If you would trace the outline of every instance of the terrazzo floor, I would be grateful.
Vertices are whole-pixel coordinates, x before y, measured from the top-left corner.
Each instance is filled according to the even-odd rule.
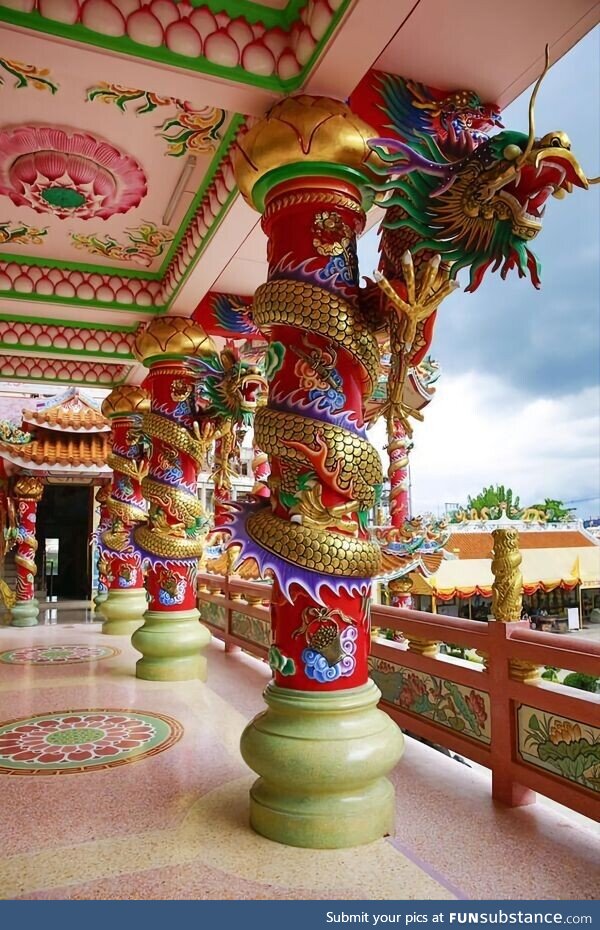
[[[543,800],[528,808],[510,811],[491,802],[488,772],[452,760],[408,737],[404,757],[392,775],[397,795],[397,827],[393,837],[350,851],[312,851],[281,846],[255,835],[247,825],[247,791],[254,777],[239,756],[239,737],[247,721],[264,707],[260,694],[270,676],[266,665],[240,652],[227,655],[215,640],[208,648],[209,683],[150,683],[134,678],[135,652],[125,638],[102,636],[99,623],[73,623],[78,614],[58,609],[58,622],[27,629],[0,627],[0,897],[30,899],[437,899],[457,898],[552,899],[594,899],[600,884],[600,830],[596,824]]]

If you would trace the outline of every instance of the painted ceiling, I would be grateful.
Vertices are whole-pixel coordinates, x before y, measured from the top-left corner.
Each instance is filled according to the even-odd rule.
[[[283,94],[300,91],[346,98],[371,67],[401,72],[410,60],[411,77],[443,86],[458,69],[461,80],[478,76],[488,96],[506,105],[537,73],[542,45],[548,40],[555,60],[598,22],[598,5],[590,0],[572,0],[569,4],[532,0],[527,6],[527,28],[515,33],[510,24],[523,13],[519,0],[507,0],[505,13],[490,33],[485,3],[463,0],[452,5],[453,27],[474,50],[461,62],[436,25],[449,15],[444,0],[57,0],[0,0],[0,380],[109,388],[123,382],[140,382],[145,374],[132,355],[136,330],[156,314],[192,315],[214,332],[247,338],[249,322],[237,293],[248,296],[266,275],[266,248],[257,215],[243,202],[236,189],[230,158],[236,135]]]

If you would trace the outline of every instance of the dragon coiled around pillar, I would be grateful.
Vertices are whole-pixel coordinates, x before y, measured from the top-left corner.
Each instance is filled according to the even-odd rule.
[[[17,501],[17,551],[14,557],[15,566],[22,568],[22,573],[17,570],[16,591],[16,600],[26,600],[29,596],[23,585],[33,584],[37,568],[35,560],[38,544],[35,534],[35,515],[29,514],[28,503],[32,501],[37,504],[42,499],[43,489],[43,483],[37,477],[21,476],[16,479],[13,489],[13,494]]]
[[[208,447],[214,436],[214,429],[206,426],[204,435],[195,437],[185,428],[159,414],[153,412],[144,415],[143,429],[150,442],[160,446],[160,454],[149,474],[142,481],[142,492],[150,504],[150,525],[138,527],[135,532],[136,543],[149,553],[159,557],[186,558],[199,557],[203,551],[204,529],[203,508],[195,492],[188,488],[184,479],[185,462],[192,463],[194,474],[203,467]],[[172,389],[177,396],[178,403],[184,403],[192,397],[192,387],[186,397],[184,388],[174,380]]]
[[[342,593],[365,595],[381,561],[380,548],[367,537],[367,520],[382,481],[380,456],[365,436],[364,407],[379,378],[379,347],[373,322],[364,312],[359,299],[355,238],[365,221],[358,198],[323,189],[276,193],[266,208],[263,223],[270,229],[270,279],[256,290],[251,319],[269,341],[264,371],[270,383],[269,403],[256,412],[254,431],[257,446],[271,458],[270,497],[245,508],[237,507],[229,527],[235,545],[241,545],[239,560],[254,558],[262,575],[273,574],[285,599],[293,600],[296,586],[317,602]],[[289,235],[296,248],[286,254],[285,214],[297,208],[297,231]],[[335,102],[326,100],[324,106],[334,111]]]
[[[375,385],[379,370],[379,351],[376,337],[358,304],[309,282],[276,279],[258,287],[252,318],[266,336],[277,325],[295,327],[304,332],[316,333],[327,340],[327,352],[312,346],[307,336],[297,342],[306,346],[306,351],[300,350],[297,369],[305,380],[305,388],[285,397],[272,392],[268,405],[257,410],[254,431],[257,447],[279,463],[277,476],[270,476],[271,502],[235,519],[232,526],[235,542],[243,542],[241,558],[253,556],[264,571],[272,570],[286,595],[290,597],[290,585],[295,581],[319,600],[321,590],[362,589],[362,582],[378,572],[380,564],[380,547],[359,536],[352,514],[367,514],[375,503],[376,488],[382,484],[381,461],[375,448],[370,444],[357,420],[336,410],[335,396],[342,384],[336,377],[336,355],[344,351],[361,373],[365,402]],[[285,347],[271,342],[266,365],[279,366]],[[332,491],[342,499],[341,504],[325,504],[324,495]],[[288,520],[275,511],[276,504],[283,504],[289,512]]]

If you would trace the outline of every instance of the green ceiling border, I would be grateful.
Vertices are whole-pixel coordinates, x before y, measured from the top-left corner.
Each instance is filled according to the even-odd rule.
[[[95,322],[46,318],[42,319],[31,315],[10,314],[0,313],[0,322],[17,323],[24,323],[40,325],[49,325],[62,326],[74,329],[81,329],[94,331],[113,332],[132,334],[136,332],[140,324],[139,322],[129,325],[114,324]]]
[[[91,388],[97,388],[110,390],[124,383],[132,366],[125,363],[127,370],[121,379],[112,381],[107,383],[102,383],[98,381],[91,382],[71,377],[67,379],[59,378],[52,379],[19,375],[4,375],[1,364],[2,356],[0,356],[0,381],[13,382],[33,382],[47,386],[58,384],[68,384]]]
[[[96,274],[116,276],[146,280],[159,280],[163,277],[161,270],[154,272],[145,272],[141,270],[111,266],[97,265],[57,259],[46,258],[28,255],[19,255],[0,252],[0,260],[8,263],[39,267],[56,268],[69,271],[79,271],[90,274]]]
[[[323,36],[316,45],[311,58],[295,77],[284,80],[275,76],[252,75],[240,66],[228,67],[209,62],[205,58],[191,59],[173,52],[164,46],[150,47],[136,43],[127,37],[112,37],[93,32],[81,24],[70,25],[47,19],[41,16],[37,10],[27,13],[0,6],[0,20],[27,29],[45,33],[86,45],[90,45],[134,58],[149,60],[191,73],[203,73],[283,94],[292,92],[302,85],[352,0],[342,0]],[[229,0],[229,5],[236,0]]]
[[[231,206],[238,193],[237,187],[232,190],[201,242],[196,253],[190,262],[172,294],[169,298],[165,306],[158,312],[166,312],[170,309],[180,290],[189,276],[196,266],[204,250],[209,243]]]
[[[284,9],[276,9],[263,5],[258,2],[249,2],[249,0],[190,0],[192,7],[206,6],[214,13],[226,12],[233,19],[241,17],[251,24],[261,23],[268,28],[277,27],[288,30],[299,17],[300,10],[307,4],[307,0],[289,0]]]
[[[47,355],[53,354],[60,357],[61,360],[65,356],[77,357],[83,360],[95,359],[104,360],[110,360],[110,364],[127,364],[135,361],[135,357],[132,352],[125,354],[110,352],[103,352],[99,350],[93,351],[88,351],[84,349],[78,350],[67,348],[56,349],[52,346],[41,346],[35,345],[27,346],[23,346],[19,344],[7,343],[0,340],[0,349],[5,350],[12,350],[17,353],[19,358],[36,356],[40,354]],[[2,357],[0,354],[0,367]]]
[[[54,295],[42,295],[34,293],[24,293],[11,290],[0,291],[0,300],[27,300],[35,302],[61,304],[69,306],[78,306],[86,309],[109,310],[117,310],[123,312],[144,314],[154,316],[164,311],[165,305],[142,306],[135,304],[124,304],[113,301],[109,302],[102,302],[95,300],[85,300],[75,297],[71,298]],[[38,317],[35,322],[41,322]],[[43,322],[48,322],[47,318]]]

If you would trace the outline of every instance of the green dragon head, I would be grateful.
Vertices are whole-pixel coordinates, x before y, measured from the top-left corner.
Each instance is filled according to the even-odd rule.
[[[529,271],[533,284],[540,287],[538,261],[526,244],[540,232],[546,202],[550,195],[562,198],[576,186],[587,189],[589,182],[572,151],[569,137],[562,131],[551,132],[530,144],[528,134],[503,130],[458,161],[448,161],[432,138],[424,138],[418,149],[392,139],[373,139],[371,144],[386,163],[389,172],[404,179],[378,186],[393,193],[382,204],[388,209],[396,207],[384,223],[384,230],[405,230],[416,235],[410,246],[413,255],[425,249],[438,252],[451,269],[453,279],[463,267],[471,268],[471,278],[467,291],[475,291],[489,267],[500,268],[503,277],[515,266],[522,277]],[[402,160],[381,150],[383,145],[390,151],[400,153]]]
[[[534,286],[539,287],[539,264],[526,244],[540,232],[546,202],[550,195],[562,198],[575,187],[586,188],[600,179],[587,179],[572,150],[568,136],[563,131],[553,131],[536,140],[534,125],[534,106],[537,92],[548,67],[548,58],[546,67],[536,84],[530,101],[528,133],[504,131],[478,144],[464,133],[459,151],[442,148],[433,135],[413,133],[410,145],[396,138],[375,138],[368,144],[381,158],[380,174],[389,178],[374,187],[387,195],[381,202],[388,212],[383,227],[381,250],[392,267],[407,247],[414,256],[423,250],[439,253],[454,279],[462,268],[469,268],[471,273],[468,291],[475,291],[490,265],[504,277],[515,266],[522,277],[529,271]]]

